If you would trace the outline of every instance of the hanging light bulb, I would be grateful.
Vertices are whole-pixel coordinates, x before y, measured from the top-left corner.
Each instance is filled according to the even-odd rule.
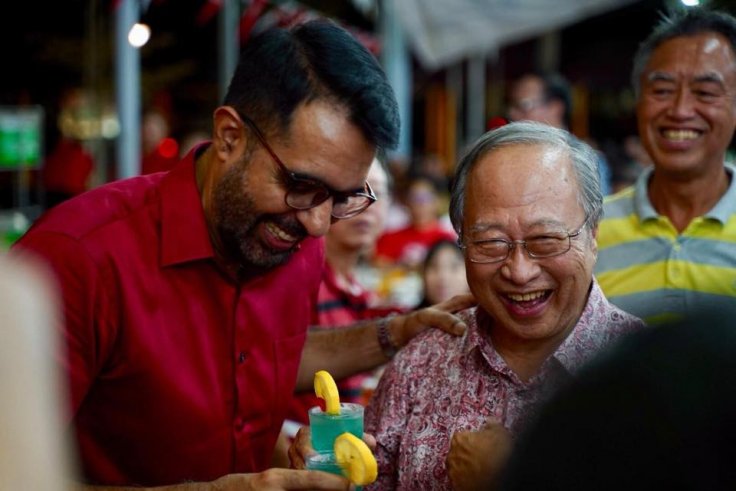
[[[140,48],[146,44],[150,38],[151,32],[149,26],[145,24],[141,23],[137,23],[132,26],[129,32],[128,36],[128,40],[131,45],[136,48]]]

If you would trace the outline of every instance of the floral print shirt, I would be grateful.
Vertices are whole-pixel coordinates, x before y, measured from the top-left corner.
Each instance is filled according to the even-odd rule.
[[[587,303],[574,329],[529,381],[523,382],[506,364],[503,358],[494,350],[488,330],[479,328],[477,306],[460,313],[468,328],[462,337],[454,337],[436,329],[429,329],[406,346],[386,369],[366,411],[365,428],[377,438],[376,458],[379,464],[379,479],[367,490],[443,490],[451,488],[445,464],[453,432],[480,429],[489,418],[494,418],[516,435],[550,390],[560,385],[597,352],[622,334],[645,326],[641,320],[622,311],[608,302],[594,279]]]

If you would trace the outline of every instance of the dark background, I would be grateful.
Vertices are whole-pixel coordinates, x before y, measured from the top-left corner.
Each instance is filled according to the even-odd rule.
[[[58,138],[57,120],[59,97],[68,88],[78,86],[92,87],[103,100],[114,102],[112,53],[114,0],[14,1],[0,20],[0,44],[3,48],[4,71],[0,84],[0,105],[40,104],[46,113],[44,143],[48,152]],[[207,0],[151,0],[141,19],[152,27],[153,37],[141,50],[142,101],[144,110],[153,106],[162,107],[169,115],[174,137],[195,128],[208,129],[211,111],[218,104],[217,75],[217,16],[205,17]],[[647,0],[592,18],[561,30],[560,70],[571,82],[589,88],[589,133],[595,140],[605,144],[636,132],[632,111],[633,99],[628,85],[633,53],[663,12],[673,5],[674,0]],[[533,67],[536,38],[502,48],[497,61],[489,65],[489,70],[501,70],[500,74],[489,74],[507,80]],[[364,17],[346,1],[301,1],[304,7],[338,19],[341,23],[370,34],[375,30],[373,19]],[[444,78],[442,71],[428,72],[414,62],[414,95],[419,100],[428,82]],[[734,11],[734,1],[712,1],[710,5]],[[414,143],[420,149],[421,134]],[[421,125],[415,125],[415,132],[421,132]]]

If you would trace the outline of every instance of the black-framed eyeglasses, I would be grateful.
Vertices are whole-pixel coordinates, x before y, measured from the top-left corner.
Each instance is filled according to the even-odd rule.
[[[253,120],[242,114],[238,114],[241,118],[251,129],[263,147],[278,166],[282,174],[286,190],[285,202],[289,207],[299,210],[307,210],[318,206],[331,198],[333,198],[331,216],[340,219],[350,218],[362,212],[378,199],[366,180],[365,190],[344,192],[335,190],[323,183],[314,179],[301,176],[289,169],[276,154],[269,145],[264,136]]]
[[[522,240],[491,239],[474,241],[460,245],[466,252],[468,258],[471,262],[484,264],[501,262],[506,260],[517,245],[521,245],[526,251],[530,258],[539,259],[554,257],[570,251],[572,239],[579,236],[587,224],[589,219],[587,215],[582,225],[575,231],[571,233],[546,233],[530,238]]]

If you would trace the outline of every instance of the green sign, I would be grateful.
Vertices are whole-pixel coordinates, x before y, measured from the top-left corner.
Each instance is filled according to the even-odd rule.
[[[13,169],[24,167],[36,167],[40,165],[41,157],[41,138],[43,115],[41,108],[35,107],[1,107],[0,112],[0,168]]]

